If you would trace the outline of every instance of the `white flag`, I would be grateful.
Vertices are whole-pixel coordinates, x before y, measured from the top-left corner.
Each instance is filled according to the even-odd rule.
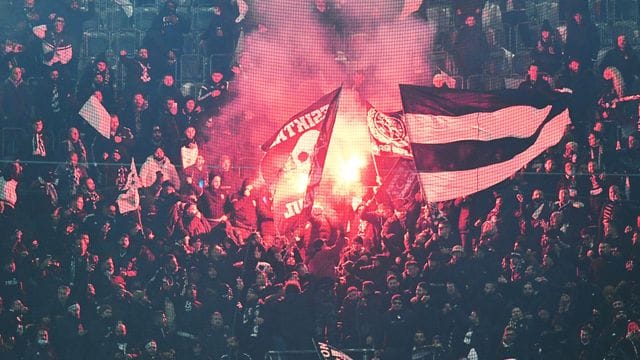
[[[110,124],[111,116],[97,98],[93,94],[85,103],[79,111],[79,115],[84,119],[97,131],[103,136],[108,139],[110,136]]]
[[[190,166],[195,164],[198,156],[199,152],[197,144],[195,148],[191,148],[187,146],[182,146],[180,150],[181,152],[181,156],[182,164],[183,168],[186,168]]]
[[[133,5],[131,1],[127,0],[114,0],[115,3],[120,6],[125,13],[125,15],[129,18],[131,18],[133,14]]]
[[[140,181],[137,172],[135,164],[133,157],[131,161],[130,171],[127,178],[127,182],[125,187],[124,192],[119,195],[116,201],[118,205],[120,214],[123,214],[132,211],[137,210],[139,206],[140,200],[138,189],[140,186]]]

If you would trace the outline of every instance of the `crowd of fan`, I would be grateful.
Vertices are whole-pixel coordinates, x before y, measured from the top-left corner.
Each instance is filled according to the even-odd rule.
[[[227,99],[226,77],[240,70],[230,58],[224,69],[214,72],[198,98],[183,98],[166,66],[177,58],[182,44],[173,42],[184,29],[174,3],[169,0],[147,34],[147,45],[132,59],[120,51],[121,61],[128,66],[126,86],[115,93],[112,69],[104,58],[96,58],[79,77],[65,49],[78,47],[82,21],[76,0],[69,4],[27,1],[16,5],[16,31],[5,52],[3,67],[9,77],[2,89],[3,126],[21,127],[29,131],[18,160],[8,162],[0,177],[0,282],[0,357],[24,359],[127,359],[261,359],[268,350],[313,349],[313,340],[326,340],[337,347],[374,349],[370,356],[388,359],[637,359],[640,351],[639,306],[640,202],[640,149],[629,95],[639,70],[636,56],[623,39],[599,67],[610,72],[600,84],[591,71],[591,53],[567,59],[567,73],[558,79],[559,86],[573,90],[571,109],[574,125],[560,146],[550,149],[507,181],[478,194],[442,203],[425,203],[418,194],[409,204],[391,200],[378,189],[340,223],[317,207],[308,223],[291,239],[276,236],[269,192],[237,176],[230,156],[220,156],[219,166],[206,165],[202,142],[210,131],[207,125]],[[216,37],[237,32],[246,12],[237,2],[220,2],[211,29],[201,38],[211,51],[228,53],[236,45]],[[74,113],[93,95],[111,114],[109,139],[99,136]],[[126,203],[115,201],[126,190],[131,157],[146,159],[140,168],[140,208],[121,214]],[[533,91],[552,91],[537,74],[538,67],[563,66],[561,56],[552,65],[539,58],[523,88]],[[34,88],[22,79],[23,72],[45,76]],[[40,41],[30,31],[37,25],[49,25]],[[53,141],[61,128],[65,140]],[[546,55],[563,54],[557,47]]]

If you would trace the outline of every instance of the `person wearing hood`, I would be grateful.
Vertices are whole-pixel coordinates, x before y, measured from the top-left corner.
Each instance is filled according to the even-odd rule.
[[[334,245],[330,246],[326,244],[325,240],[321,239],[316,239],[312,244],[306,260],[310,273],[319,279],[330,279],[335,281],[337,275],[335,270],[340,258],[340,254],[346,242],[346,237],[338,236]]]
[[[164,179],[170,181],[179,191],[180,181],[176,168],[166,156],[164,151],[161,147],[157,147],[152,155],[149,156],[141,167],[140,176],[143,187],[148,187],[152,185],[156,179],[156,173],[161,172]]]
[[[252,193],[254,187],[250,180],[251,179],[244,179],[240,189],[237,193],[231,195],[226,206],[229,214],[229,218],[234,228],[240,238],[241,243],[248,238],[251,233],[257,230],[258,223],[257,206],[257,201],[255,197]]]

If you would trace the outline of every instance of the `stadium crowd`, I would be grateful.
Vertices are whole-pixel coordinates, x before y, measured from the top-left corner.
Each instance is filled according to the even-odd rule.
[[[7,79],[0,90],[1,127],[22,128],[27,134],[17,155],[4,163],[0,181],[0,359],[262,359],[269,350],[313,350],[313,338],[344,349],[370,349],[369,359],[640,359],[640,209],[640,153],[636,91],[640,65],[624,34],[617,34],[616,44],[598,64],[593,61],[598,48],[588,7],[566,3],[567,35],[563,41],[547,23],[541,26],[539,39],[530,41],[534,61],[521,88],[530,92],[570,91],[572,124],[563,141],[507,180],[485,191],[438,204],[424,201],[419,193],[409,202],[390,199],[378,186],[354,209],[348,222],[338,223],[319,206],[296,235],[286,239],[275,232],[271,193],[253,176],[239,178],[239,153],[210,158],[202,146],[234,133],[231,126],[211,137],[211,124],[229,99],[228,80],[243,70],[234,53],[240,32],[260,31],[261,26],[251,15],[253,1],[214,1],[210,28],[201,34],[202,52],[224,55],[197,96],[183,96],[176,82],[175,65],[183,51],[182,34],[189,32],[189,18],[177,13],[174,0],[166,1],[145,36],[144,44],[134,57],[119,50],[119,61],[127,70],[124,85],[116,84],[113,64],[100,56],[78,71],[83,22],[95,15],[92,0],[82,10],[78,1],[25,0],[13,3],[14,33],[8,34],[0,71]],[[484,2],[452,2],[459,30],[450,43],[463,77],[487,70],[478,52],[488,51],[488,43],[473,30]],[[98,135],[76,112],[92,96],[110,112],[109,138]],[[145,159],[140,168],[140,207],[122,214],[117,197],[126,191],[131,158]],[[310,7],[329,26],[338,27],[332,1],[314,1]],[[415,16],[424,18],[426,3]],[[40,80],[27,83],[24,74]]]

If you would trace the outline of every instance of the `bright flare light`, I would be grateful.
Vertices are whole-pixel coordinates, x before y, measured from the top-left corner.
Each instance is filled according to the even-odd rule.
[[[339,166],[339,181],[344,184],[351,184],[355,183],[360,182],[361,175],[361,171],[366,165],[364,160],[360,157],[354,155],[347,160],[343,161]]]

